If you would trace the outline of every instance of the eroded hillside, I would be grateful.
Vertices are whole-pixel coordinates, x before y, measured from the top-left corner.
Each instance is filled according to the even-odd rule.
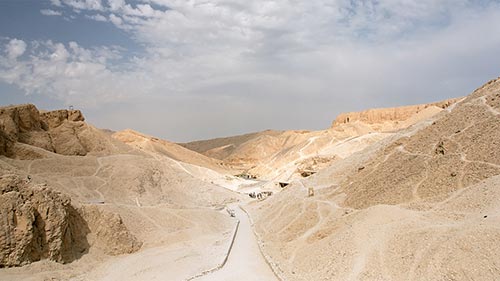
[[[431,118],[392,135],[344,159],[308,178],[294,183],[281,193],[254,207],[253,213],[256,218],[256,229],[264,243],[266,251],[275,261],[282,276],[289,280],[494,280],[500,277],[500,268],[496,261],[500,259],[500,232],[498,228],[500,205],[499,181],[500,177],[500,80],[496,79],[478,89],[464,100]],[[314,196],[308,197],[308,188],[314,189]]]
[[[40,112],[33,104],[0,108],[0,177],[2,185],[0,212],[3,224],[0,233],[0,267],[18,266],[41,260],[47,261],[33,264],[30,270],[14,269],[0,271],[0,279],[23,279],[32,274],[36,280],[43,280],[47,276],[65,280],[71,276],[80,276],[81,280],[99,280],[124,273],[119,270],[108,273],[110,264],[117,266],[146,253],[155,253],[160,259],[172,262],[176,260],[187,263],[202,259],[224,249],[234,225],[234,221],[222,209],[226,204],[237,200],[238,194],[213,183],[215,179],[227,181],[224,168],[217,161],[167,142],[148,139],[156,150],[150,150],[139,147],[123,136],[113,136],[86,123],[81,112],[64,110]],[[170,275],[193,275],[213,265],[219,259],[208,259],[196,266],[179,267],[177,272],[171,271]],[[130,267],[139,280],[144,277],[144,266]],[[194,253],[190,257],[177,250],[180,245]],[[71,268],[49,262],[72,263]],[[116,256],[133,253],[127,260]],[[147,138],[139,133],[135,138]],[[167,270],[158,264],[158,270]]]
[[[423,120],[430,118],[451,106],[460,99],[451,99],[445,101],[428,104],[371,110],[360,112],[341,114],[329,129],[320,131],[267,131],[239,136],[187,143],[181,145],[204,154],[224,161],[225,165],[246,174],[268,182],[266,189],[278,191],[278,183],[288,183],[294,180],[309,176],[358,151],[362,150],[372,144],[392,135],[398,130],[406,128]]]
[[[318,131],[268,131],[180,145],[130,130],[110,133],[87,124],[81,112],[74,110],[41,112],[33,105],[0,107],[0,216],[3,222],[0,232],[0,267],[14,267],[0,270],[0,280],[152,280],[159,277],[166,280],[184,280],[211,270],[227,257],[227,250],[238,233],[234,212],[226,208],[240,204],[250,212],[263,254],[282,280],[491,280],[500,278],[499,218],[500,200],[500,80],[495,80],[478,89],[468,97],[424,105],[372,110],[340,115],[329,129]],[[247,221],[244,244],[251,241],[250,225]],[[248,262],[232,261],[229,272]]]

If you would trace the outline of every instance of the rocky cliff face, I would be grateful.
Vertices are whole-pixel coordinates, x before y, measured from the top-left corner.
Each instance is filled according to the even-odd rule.
[[[364,111],[358,112],[340,113],[332,124],[332,129],[342,124],[346,124],[358,121],[369,124],[377,124],[387,122],[397,122],[404,121],[421,112],[429,108],[434,107],[444,109],[459,101],[461,99],[451,99],[434,103],[398,107],[392,108],[371,109]]]
[[[69,197],[55,191],[44,185],[34,185],[13,175],[0,176],[0,267],[20,266],[36,261],[47,259],[62,263],[71,262],[87,252],[92,245],[106,254],[113,255],[136,252],[142,245],[128,230],[123,223],[120,216],[100,210],[95,206],[83,206],[77,209],[72,205]]]
[[[69,198],[51,190],[44,186],[31,186],[25,181],[13,176],[1,176],[0,181],[0,224],[0,266],[17,266],[43,259],[48,259],[60,262],[70,261],[74,258],[73,251],[85,251],[85,247],[71,247],[76,245],[77,235],[71,231],[69,222],[73,211]]]
[[[67,155],[85,155],[87,152],[78,139],[77,130],[83,126],[84,117],[79,110],[60,110],[40,113],[34,105],[30,104],[23,105],[4,107],[0,108],[0,131],[12,141],[26,144],[41,148],[51,152]],[[7,152],[0,151],[4,156]]]

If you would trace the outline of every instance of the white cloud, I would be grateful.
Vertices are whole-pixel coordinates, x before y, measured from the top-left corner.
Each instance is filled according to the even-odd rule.
[[[324,95],[323,91],[337,83],[347,87],[343,81],[350,81],[361,74],[370,79],[369,68],[376,73],[375,66],[390,69],[404,66],[394,61],[393,53],[406,54],[408,61],[417,56],[413,50],[429,50],[430,54],[441,52],[445,45],[439,37],[466,31],[448,29],[466,24],[473,29],[480,25],[477,18],[487,16],[493,21],[487,28],[494,34],[497,25],[495,8],[478,8],[466,0],[412,0],[406,1],[384,0],[354,1],[342,0],[334,1],[316,0],[292,2],[283,0],[267,1],[215,1],[148,0],[149,4],[132,4],[123,0],[107,0],[104,5],[100,1],[80,0],[62,0],[65,5],[88,10],[103,9],[102,14],[84,14],[94,20],[105,21],[104,14],[112,24],[129,32],[133,38],[146,47],[146,51],[141,57],[131,59],[127,65],[144,72],[151,80],[154,89],[168,88],[170,93],[202,92],[204,88],[217,93],[239,91],[231,85],[257,83],[260,90],[277,95],[281,93],[265,85],[274,79],[281,81],[284,95],[287,86],[308,80],[307,85],[318,89],[308,94]],[[482,44],[473,44],[464,39],[459,44],[473,50],[479,46],[497,42],[495,36],[478,40]],[[290,92],[303,89],[303,85],[294,85]],[[372,87],[368,86],[359,92],[369,92]],[[472,20],[467,23],[467,15],[471,15]],[[431,48],[432,42],[442,42]],[[153,5],[165,9],[153,9]],[[402,52],[400,48],[413,51]],[[314,83],[323,84],[318,88]],[[466,30],[474,35],[475,31]]]
[[[134,79],[138,75],[111,71],[108,67],[109,60],[120,58],[115,50],[109,48],[87,49],[81,47],[75,42],[70,42],[67,46],[49,41],[40,42],[35,41],[30,52],[30,59],[14,62],[0,57],[0,79],[17,85],[28,93],[47,95],[66,101],[82,104],[96,104],[100,102],[107,103],[117,101],[131,94],[132,89],[138,90],[140,80]],[[15,58],[23,53],[25,45],[23,41],[12,39],[7,46],[9,59]]]
[[[40,12],[42,15],[49,16],[60,16],[63,14],[59,11],[57,11],[49,9],[44,9],[40,10]]]
[[[58,0],[58,2],[78,10],[103,10],[103,6],[101,0]]]
[[[110,14],[109,19],[112,23],[118,27],[121,27],[123,23],[123,21],[121,17],[117,16],[114,14]]]
[[[50,0],[51,4],[58,7],[62,6],[62,4],[60,0]]]
[[[121,9],[125,6],[125,0],[108,0],[108,4],[112,12],[113,11],[117,11]]]
[[[95,14],[97,15],[86,15],[87,18],[90,19],[97,21],[104,22],[106,22],[108,19],[104,16],[100,14]]]
[[[115,63],[120,54],[115,48],[83,48],[75,42],[64,45],[44,41],[27,56],[13,55],[6,51],[6,58],[0,61],[0,79],[16,84],[27,92],[54,96],[69,103],[127,102],[138,99],[150,101],[162,100],[165,105],[165,120],[178,120],[170,112],[178,112],[185,102],[183,116],[192,116],[181,125],[196,130],[210,127],[216,121],[206,117],[216,111],[221,125],[230,113],[235,124],[244,122],[252,112],[258,112],[256,119],[263,126],[251,128],[307,128],[315,124],[326,127],[338,111],[355,110],[367,107],[429,101],[465,94],[480,83],[498,74],[500,39],[500,8],[498,4],[475,0],[379,0],[355,1],[343,0],[275,1],[212,0],[151,0],[136,2],[120,0],[92,1],[62,0],[63,4],[81,10],[82,15],[93,20],[106,20],[125,31],[145,49],[144,53]],[[283,119],[276,115],[276,109],[284,106],[294,115]],[[17,58],[17,64],[11,64],[12,58]]]
[[[14,60],[16,59],[25,53],[27,45],[23,40],[13,39],[12,40],[11,39],[7,45],[6,44],[5,51],[7,56],[10,60]]]

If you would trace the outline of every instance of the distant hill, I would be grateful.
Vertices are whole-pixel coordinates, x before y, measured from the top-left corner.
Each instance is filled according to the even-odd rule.
[[[258,132],[235,136],[226,137],[211,139],[196,141],[185,143],[178,143],[182,146],[194,151],[207,155],[211,155],[211,157],[222,160],[228,157],[232,153],[240,146],[250,140],[257,138],[261,136],[274,136],[278,135],[282,133],[281,131],[267,130],[266,131]]]
[[[229,172],[229,170],[225,168],[223,162],[208,157],[195,151],[186,148],[178,144],[147,135],[128,129],[111,134],[113,138],[142,150],[152,152],[163,155],[175,160],[203,167],[222,172]]]
[[[371,144],[389,136],[393,133],[436,115],[461,99],[452,99],[428,104],[369,110],[360,112],[345,113],[338,116],[330,129],[319,131],[266,131],[225,138],[192,142],[180,145],[210,157],[222,160],[226,165],[265,180],[272,180],[276,184],[280,182],[287,182],[318,171],[334,162],[362,149]],[[272,183],[269,187],[273,187]]]

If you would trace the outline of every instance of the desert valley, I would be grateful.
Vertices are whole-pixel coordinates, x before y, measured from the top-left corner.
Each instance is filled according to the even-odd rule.
[[[341,280],[500,280],[500,79],[485,84],[466,97],[426,104],[377,109],[341,114],[332,123],[331,127],[320,131],[265,131],[238,136],[182,143],[170,142],[132,130],[114,131],[99,129],[85,122],[84,112],[77,110],[44,111],[33,104],[2,106],[0,113],[0,280]]]

